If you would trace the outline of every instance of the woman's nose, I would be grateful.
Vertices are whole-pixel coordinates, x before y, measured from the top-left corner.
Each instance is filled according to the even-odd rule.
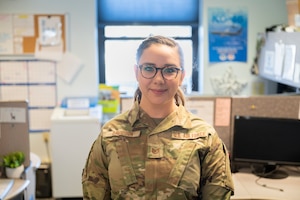
[[[159,69],[156,74],[153,78],[154,79],[160,80],[164,80],[164,78],[163,73],[161,69]]]

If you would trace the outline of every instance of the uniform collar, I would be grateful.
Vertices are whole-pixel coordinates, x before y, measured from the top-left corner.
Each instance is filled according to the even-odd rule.
[[[164,122],[155,129],[160,129],[158,130],[156,131],[162,131],[161,129],[168,129],[175,126],[179,126],[183,128],[187,129],[191,128],[192,124],[191,121],[191,117],[189,113],[184,106],[180,104],[175,111],[174,111],[163,120]],[[135,101],[133,106],[129,112],[128,116],[128,120],[132,127],[134,127],[136,123],[137,124],[141,123],[139,126],[149,119],[150,118],[148,114],[143,111],[140,107],[138,101]]]

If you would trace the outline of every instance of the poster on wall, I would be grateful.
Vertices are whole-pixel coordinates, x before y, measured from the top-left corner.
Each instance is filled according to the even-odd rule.
[[[222,62],[230,62],[234,61],[239,62],[247,62],[247,43],[248,21],[248,13],[246,8],[224,8],[214,7],[208,9],[208,19],[209,55],[209,63]]]

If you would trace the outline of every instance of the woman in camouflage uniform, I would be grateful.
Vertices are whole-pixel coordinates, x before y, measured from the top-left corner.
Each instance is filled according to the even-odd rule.
[[[134,69],[139,86],[136,92],[134,104],[130,110],[117,116],[106,123],[102,128],[101,132],[91,148],[82,176],[82,182],[84,199],[123,199],[134,200],[143,199],[147,200],[188,199],[222,200],[229,199],[233,192],[233,185],[230,168],[229,158],[226,148],[213,127],[198,117],[186,110],[184,97],[180,88],[185,74],[181,49],[177,42],[172,39],[161,36],[151,36],[142,42],[137,51],[136,59],[137,63]]]

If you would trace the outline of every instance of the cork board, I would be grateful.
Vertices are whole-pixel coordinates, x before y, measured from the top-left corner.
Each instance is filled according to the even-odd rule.
[[[30,165],[30,153],[29,130],[28,109],[28,105],[27,101],[0,101],[1,116],[0,127],[0,157],[8,153],[15,151],[23,151],[25,154],[25,159],[24,166],[26,167]]]
[[[286,0],[286,4],[288,15],[288,25],[293,26],[297,25],[295,23],[295,16],[296,14],[300,14],[300,0]]]
[[[66,49],[66,18],[64,14],[0,14],[0,25],[1,27],[0,31],[0,35],[5,35],[0,42],[0,55],[19,55],[26,54],[24,55],[35,54],[36,42],[41,36],[40,34],[42,29],[41,24],[39,20],[43,18],[46,19],[56,19],[56,22],[60,21],[59,26],[59,36],[61,39],[61,43],[63,47],[63,51],[67,50]],[[52,29],[54,26],[53,21],[48,24],[53,25]]]

